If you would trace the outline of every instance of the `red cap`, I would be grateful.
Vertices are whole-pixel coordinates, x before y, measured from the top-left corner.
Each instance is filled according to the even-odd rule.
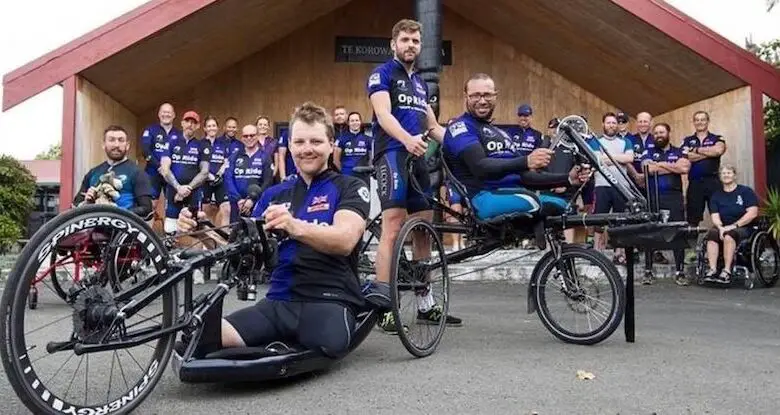
[[[184,120],[189,119],[193,119],[198,123],[200,123],[200,118],[198,114],[194,111],[188,111],[186,112],[185,112],[182,118]]]

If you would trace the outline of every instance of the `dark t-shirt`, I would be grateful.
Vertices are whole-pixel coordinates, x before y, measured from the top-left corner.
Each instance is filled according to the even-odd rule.
[[[305,244],[290,238],[281,240],[279,248],[279,263],[272,273],[267,298],[282,301],[330,301],[360,306],[364,303],[356,274],[358,246],[357,245],[350,256],[345,256],[322,253]],[[367,185],[359,179],[327,170],[314,178],[309,187],[300,177],[272,187],[265,191],[253,212],[253,217],[260,217],[271,204],[285,204],[294,217],[310,223],[324,226],[333,225],[335,214],[340,210],[351,210],[366,218],[369,212],[370,194]]]
[[[122,184],[119,190],[119,199],[115,201],[116,205],[121,208],[128,209],[138,206],[138,201],[141,196],[151,196],[151,189],[148,176],[142,172],[136,163],[130,160],[126,160],[113,165],[104,162],[93,168],[85,175],[80,188],[74,200],[74,205],[77,205],[84,200],[84,193],[91,187],[98,185],[102,176],[110,171],[114,172],[115,178],[119,179]]]
[[[710,203],[709,209],[711,213],[718,213],[724,226],[733,224],[743,216],[747,212],[747,208],[754,206],[758,206],[758,199],[756,194],[749,186],[737,185],[736,189],[730,192],[727,192],[721,189],[712,196]]]

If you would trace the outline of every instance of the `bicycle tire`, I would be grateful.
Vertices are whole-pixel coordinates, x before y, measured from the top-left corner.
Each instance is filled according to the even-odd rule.
[[[70,210],[52,219],[40,229],[22,251],[9,277],[0,302],[0,328],[7,338],[0,344],[0,357],[11,386],[24,405],[34,413],[104,413],[107,406],[111,413],[124,414],[130,413],[148,397],[163,374],[173,350],[175,333],[171,333],[158,339],[153,355],[144,371],[144,375],[116,400],[100,405],[87,406],[75,405],[43,388],[27,356],[28,351],[24,337],[24,311],[29,291],[30,283],[36,268],[48,255],[43,253],[44,249],[54,249],[52,237],[75,223],[80,228],[91,227],[89,219],[95,219],[92,223],[100,223],[97,219],[107,219],[115,226],[119,225],[132,227],[153,257],[156,268],[164,267],[167,253],[163,244],[148,225],[129,212],[107,205],[89,205]],[[176,310],[175,291],[171,289],[162,294],[162,324],[172,324]]]
[[[564,342],[581,345],[591,345],[599,343],[609,337],[620,325],[625,309],[626,299],[623,281],[615,265],[602,253],[574,245],[563,245],[560,260],[556,261],[551,250],[539,261],[543,264],[539,269],[538,274],[531,276],[534,278],[535,290],[534,294],[537,302],[537,313],[544,326],[556,337]],[[570,261],[578,258],[587,260],[600,268],[603,272],[610,284],[613,302],[608,319],[595,330],[587,333],[574,333],[562,327],[551,317],[544,289],[549,278],[557,268],[556,264],[565,261]]]

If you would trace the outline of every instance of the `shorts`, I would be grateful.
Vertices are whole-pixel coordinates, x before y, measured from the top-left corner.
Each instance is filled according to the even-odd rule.
[[[526,189],[520,188],[513,189],[504,189],[489,191],[481,191],[471,199],[477,218],[481,220],[489,220],[501,216],[516,213],[538,213],[544,215],[551,215],[562,214],[568,202],[558,197],[543,195],[540,196]]]
[[[409,153],[405,151],[388,151],[378,156],[374,163],[378,189],[378,193],[382,211],[392,208],[405,208],[409,214],[431,209],[426,197],[431,195],[430,179],[424,158],[416,158],[413,163],[414,177],[417,181],[421,191],[425,194],[421,194],[412,186],[407,165],[407,160]]]
[[[167,185],[164,179],[159,173],[155,171],[151,172],[149,171],[145,171],[149,178],[150,187],[150,191],[151,197],[153,201],[158,199]]]
[[[177,219],[182,208],[186,206],[197,206],[200,211],[201,205],[203,192],[201,188],[195,189],[188,198],[183,201],[179,202],[174,201],[174,196],[176,195],[176,191],[170,186],[166,186],[165,189],[166,200],[165,217],[172,219]]]
[[[214,186],[207,183],[203,185],[203,202],[215,205],[219,205],[224,202],[228,202],[228,196],[226,191],[224,182]]]
[[[621,194],[615,188],[607,186],[597,186],[594,191],[595,203],[594,214],[605,213],[610,213],[611,211],[615,213],[621,213],[625,211],[626,207],[626,203]]]
[[[751,236],[752,232],[751,229],[744,227],[739,227],[739,228],[729,231],[724,234],[729,236],[735,240],[737,246],[743,241],[747,240]],[[707,233],[704,240],[716,242],[720,244],[723,241],[720,239],[719,230],[716,228],[711,228]]]
[[[342,304],[334,302],[293,302],[262,299],[252,306],[237,311],[224,318],[237,330],[247,347],[263,346],[274,341],[295,342],[310,350],[318,350],[329,357],[341,357],[348,352],[355,326],[355,317],[350,308]]]
[[[713,176],[709,176],[698,179],[689,180],[687,192],[687,219],[689,224],[696,226],[702,221],[705,207],[707,207],[713,194],[722,189],[722,185],[717,177]]]
[[[583,205],[593,205],[595,196],[594,194],[595,188],[594,180],[590,180],[583,188],[581,195],[582,199]]]

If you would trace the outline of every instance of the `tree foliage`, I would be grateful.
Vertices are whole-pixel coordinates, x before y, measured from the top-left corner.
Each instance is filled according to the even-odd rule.
[[[765,104],[764,111],[764,124],[767,146],[771,148],[777,146],[780,142],[780,102],[771,99]],[[780,39],[777,39],[759,44],[755,44],[748,39],[746,42],[746,48],[761,59],[774,66],[780,70]]]
[[[7,250],[21,237],[29,214],[33,208],[32,199],[35,193],[36,182],[34,177],[27,168],[14,158],[6,155],[0,155],[0,252]]]
[[[35,160],[57,160],[61,159],[62,152],[61,143],[57,143],[52,145],[44,152],[42,152],[35,156]]]

